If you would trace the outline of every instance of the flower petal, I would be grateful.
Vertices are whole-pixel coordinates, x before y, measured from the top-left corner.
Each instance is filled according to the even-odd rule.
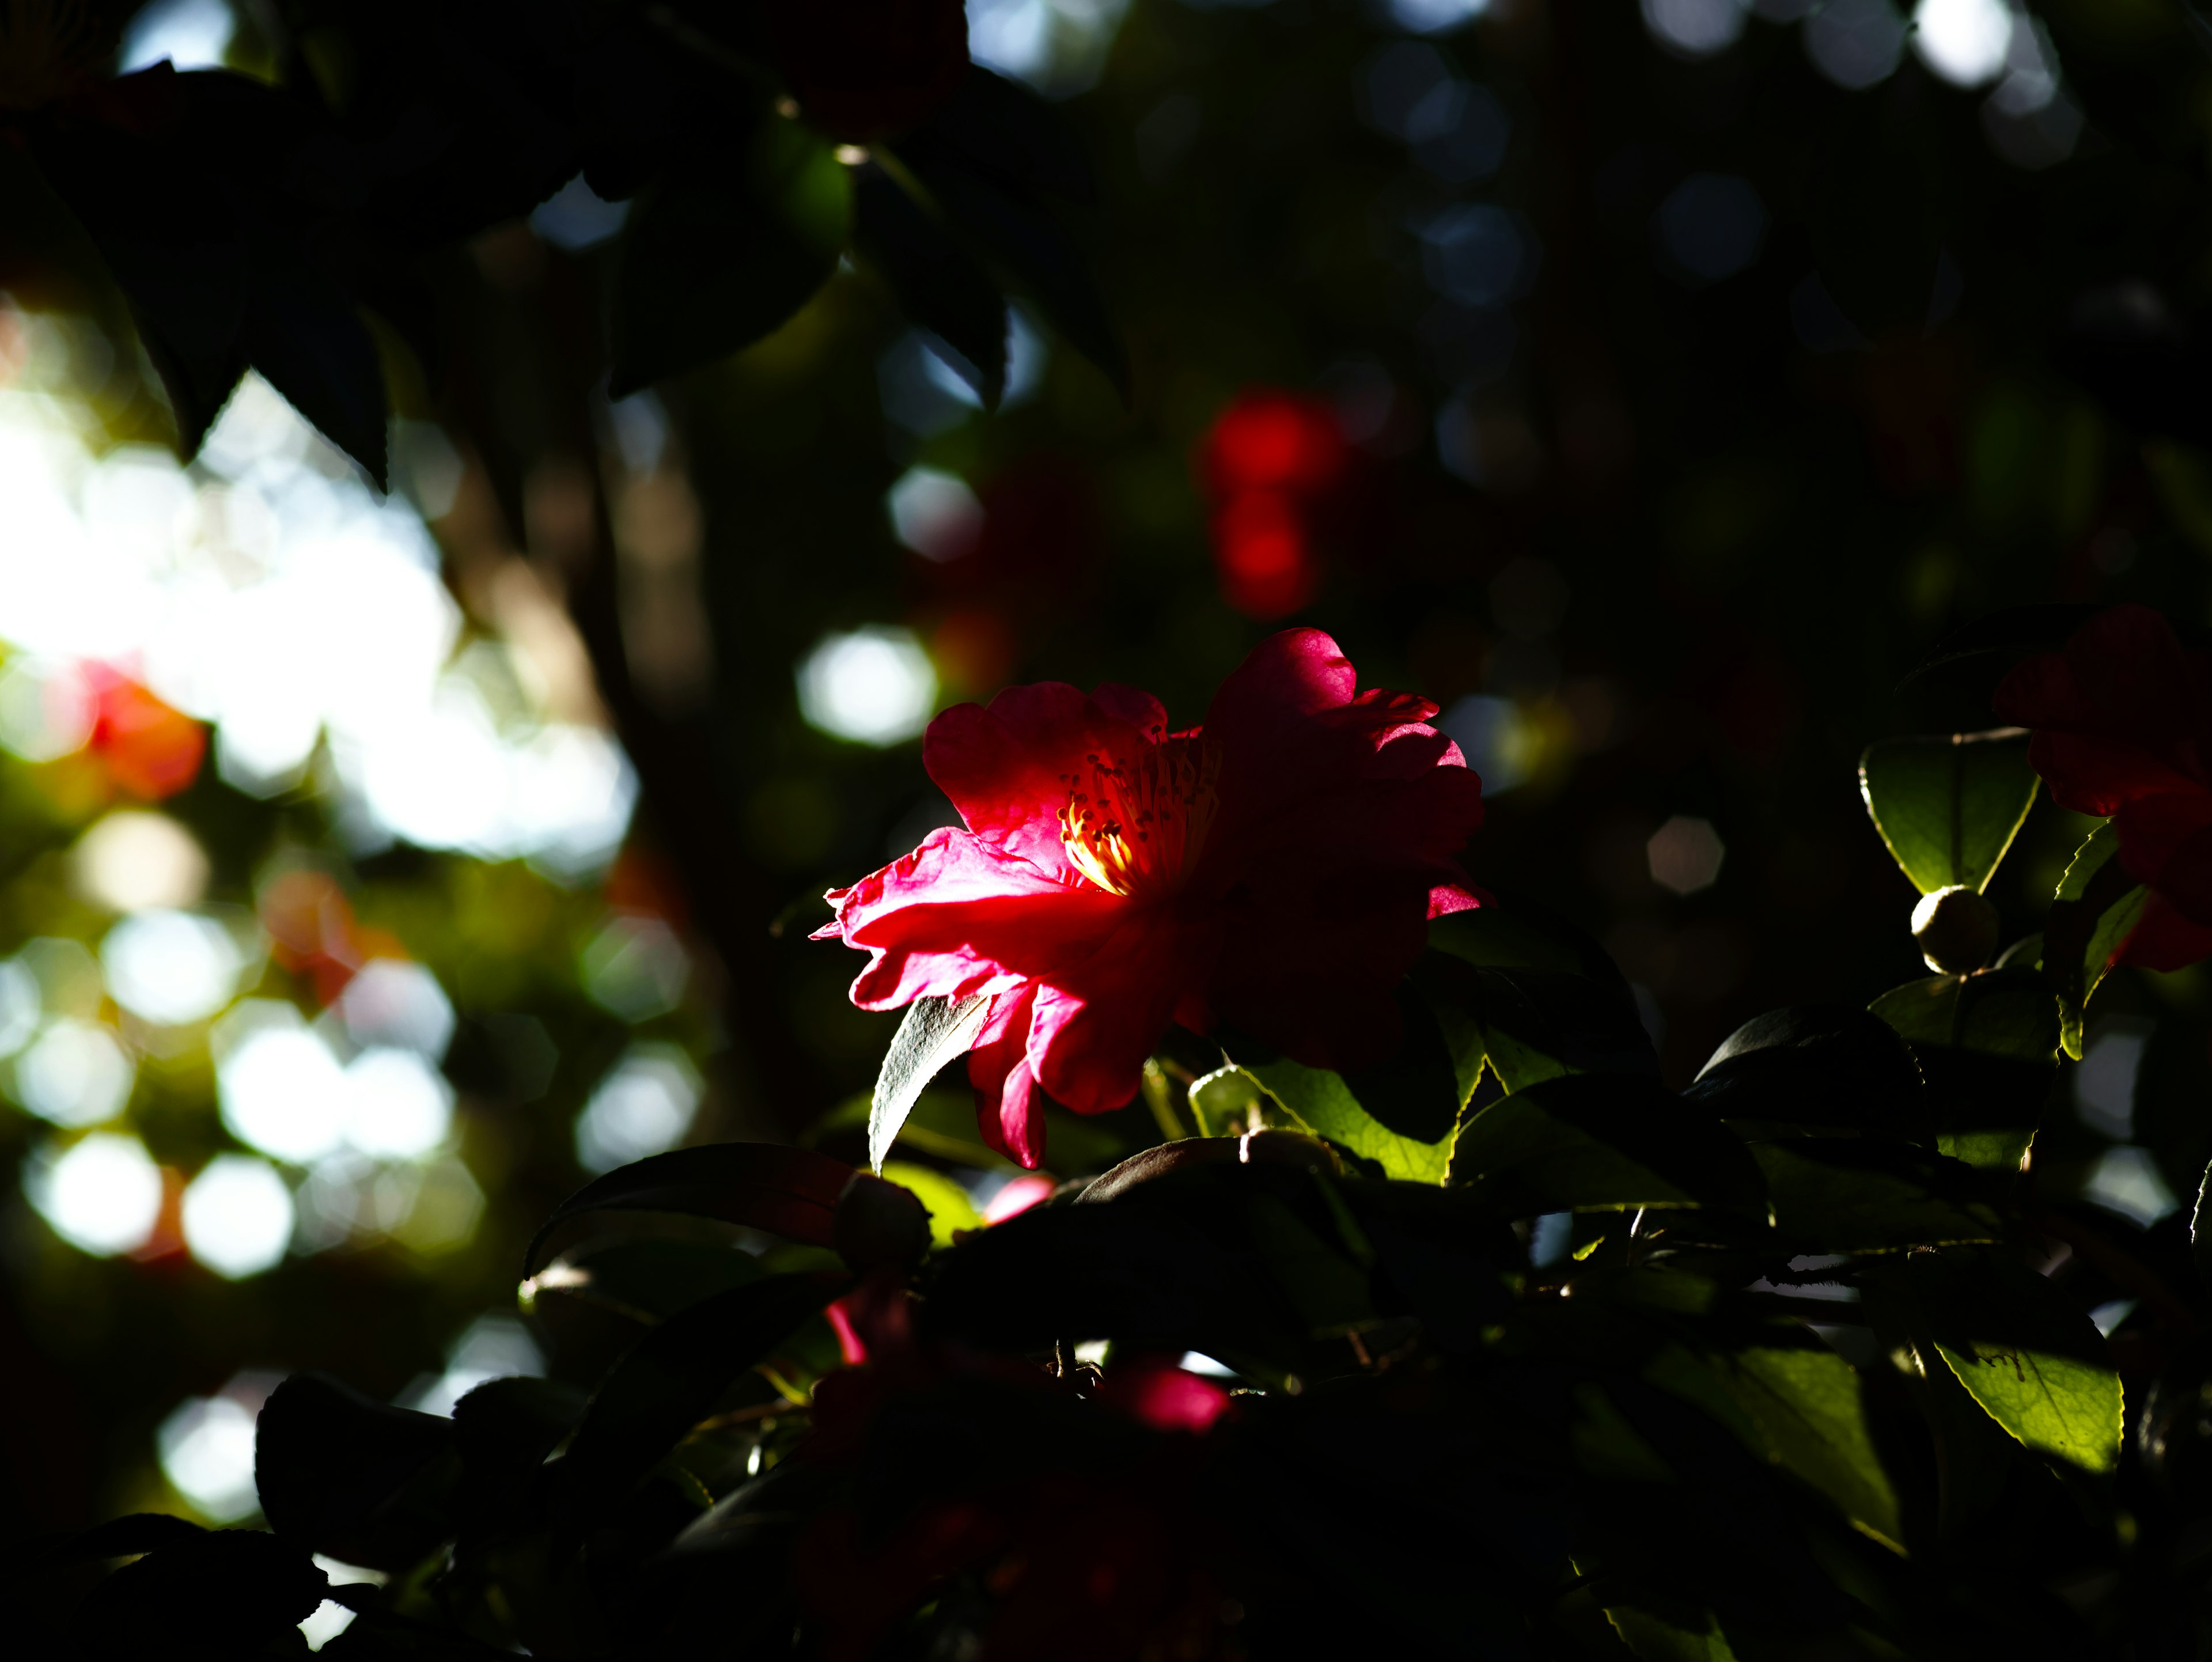
[[[2212,927],[2212,792],[2191,789],[2144,797],[2123,804],[2112,818],[2119,839],[2119,858],[2127,874],[2160,892],[2179,913]]]
[[[1165,720],[1158,702],[1127,688],[1102,687],[1107,704],[1066,684],[1048,683],[1005,689],[985,708],[966,703],[946,710],[933,721],[924,741],[924,763],[931,776],[960,811],[969,831],[1056,876],[1074,877],[1061,849],[1059,815],[1068,801],[1071,779],[1084,769],[1086,757],[1103,751],[1128,755],[1146,741],[1139,728]]]
[[[2143,795],[2208,786],[2203,744],[2212,714],[2205,665],[2185,652],[2166,618],[2148,607],[2127,604],[2100,613],[2079,629],[2061,651],[2036,655],[2018,665],[2000,685],[1993,702],[2001,718],[2035,729],[2030,759],[2061,805],[2081,812],[2108,816],[2122,803]]]
[[[2181,912],[2154,890],[2147,897],[2143,916],[2112,961],[2158,971],[2177,971],[2212,957],[2212,928],[2196,922]]]
[[[970,1052],[968,1063],[969,1080],[975,1094],[980,1132],[988,1145],[1032,1171],[1041,1165],[1047,1146],[1043,1099],[1024,1052],[1034,1009],[1034,987],[999,996],[976,1048]]]
[[[1078,1113],[1100,1113],[1122,1107],[1138,1093],[1145,1063],[1190,987],[1204,984],[1212,956],[1206,941],[1179,924],[1165,908],[1133,910],[1118,932],[1095,955],[1039,987],[1027,1048],[1030,1068],[1054,1099]]]
[[[982,992],[1003,992],[1070,961],[1085,959],[1112,933],[1125,902],[1100,890],[1071,886],[966,831],[945,827],[932,833],[919,849],[842,892],[838,920],[847,944],[870,951],[871,962],[853,984],[852,1000],[863,1009],[894,1008],[924,995],[960,997]]]

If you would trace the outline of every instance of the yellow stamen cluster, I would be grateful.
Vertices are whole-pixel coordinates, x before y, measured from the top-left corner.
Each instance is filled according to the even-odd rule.
[[[1121,896],[1172,892],[1194,867],[1218,807],[1218,752],[1202,737],[1160,739],[1132,761],[1099,752],[1087,756],[1088,775],[1062,775],[1071,794],[1060,815],[1060,835],[1070,862],[1091,884]]]

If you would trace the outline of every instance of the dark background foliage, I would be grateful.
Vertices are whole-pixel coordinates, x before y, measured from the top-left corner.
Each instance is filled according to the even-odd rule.
[[[152,1464],[155,1425],[241,1371],[327,1367],[381,1399],[429,1373],[473,1316],[503,1306],[522,1239],[579,1178],[568,1124],[626,1039],[576,966],[609,910],[671,921],[695,965],[684,1005],[642,1020],[699,1060],[709,1088],[692,1136],[801,1137],[872,1081],[892,1023],[846,1008],[847,954],[805,939],[817,893],[904,849],[944,813],[914,745],[844,742],[801,719],[793,670],[829,630],[903,627],[928,649],[946,703],[1018,680],[1131,681],[1196,721],[1213,685],[1280,618],[1227,599],[1218,564],[1237,523],[1207,435],[1252,388],[1315,399],[1335,482],[1301,513],[1316,557],[1311,593],[1285,615],[1334,633],[1367,682],[1434,697],[1498,789],[1469,869],[1566,915],[1620,964],[1676,1087],[1746,1016],[1793,1001],[1857,1003],[1921,972],[1905,925],[1913,895],[1866,824],[1852,769],[1874,739],[1989,726],[1990,659],[1906,677],[1953,629],[2011,605],[2144,600],[2189,625],[2206,617],[2212,490],[2200,393],[2207,50],[2179,4],[2038,4],[2014,27],[2043,44],[1981,88],[1950,85],[1895,36],[1867,85],[1840,86],[1794,8],[1502,1],[1432,36],[1371,5],[1133,0],[1090,84],[1058,102],[977,101],[872,160],[786,128],[754,9],[298,5],[236,8],[229,80],[17,96],[0,107],[1,279],[24,317],[79,318],[114,366],[89,378],[35,331],[14,373],[94,407],[102,441],[195,441],[247,362],[380,484],[422,505],[472,634],[500,635],[499,575],[519,558],[565,610],[640,787],[635,831],[613,870],[565,884],[464,854],[349,844],[332,791],[251,798],[209,775],[170,803],[213,855],[216,896],[253,901],[275,848],[307,849],[455,997],[460,1146],[486,1196],[471,1241],[431,1254],[374,1240],[222,1282],[178,1251],[88,1260],[18,1204],[0,1297],[0,1515],[18,1531],[79,1525],[165,1492]],[[2196,972],[2116,977],[2099,1011],[2130,1058],[2132,1121],[2051,1117],[2036,1156],[2053,1193],[2090,1181],[2109,1143],[2132,1139],[2185,1199],[2203,1169],[2206,980]],[[56,898],[58,853],[106,804],[60,763],[8,763],[7,945],[103,928]],[[927,326],[989,393],[1000,289],[1016,294],[1041,366],[985,413],[923,374],[914,326]],[[916,466],[964,480],[983,517],[951,558],[901,546],[884,497]],[[2081,825],[2045,803],[1991,891],[2012,939],[2034,928]],[[186,1176],[224,1146],[204,1067],[165,1103],[147,1086],[130,1111],[159,1160]],[[586,246],[544,201],[577,176],[629,211],[622,234]],[[518,1015],[553,1036],[553,1082],[526,1089],[492,1040]],[[954,233],[901,231],[899,168],[939,195]],[[428,491],[409,446],[435,427],[460,467],[456,490]],[[1732,45],[1692,52],[1663,20],[1699,14],[1741,24]],[[261,990],[319,1008],[308,972],[277,965]],[[665,425],[657,460],[624,454],[624,421]],[[27,1157],[46,1130],[16,1115],[4,1135]],[[1111,1160],[1066,1136],[1067,1176]],[[653,382],[655,415],[608,397]],[[2022,63],[2057,78],[2031,109]],[[735,200],[715,180],[782,180]],[[823,1146],[857,1156],[850,1121]]]

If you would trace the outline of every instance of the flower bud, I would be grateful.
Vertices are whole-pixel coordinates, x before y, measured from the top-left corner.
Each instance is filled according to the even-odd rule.
[[[849,1267],[861,1275],[882,1266],[908,1267],[920,1263],[928,1251],[932,1238],[928,1212],[909,1190],[866,1172],[855,1172],[841,1194],[834,1213],[833,1234],[836,1249]]]
[[[1914,908],[1911,919],[1912,934],[1929,969],[1942,974],[1966,974],[1984,966],[1995,950],[1999,938],[1999,919],[1995,906],[1978,892],[1962,886],[1952,886],[1924,895]]]

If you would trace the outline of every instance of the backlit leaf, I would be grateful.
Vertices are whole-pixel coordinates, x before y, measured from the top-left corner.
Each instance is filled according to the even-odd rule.
[[[1923,894],[1954,885],[1984,890],[2032,807],[2040,781],[2027,760],[2027,736],[2021,730],[2005,729],[1990,733],[1894,739],[1870,746],[1861,760],[1861,792],[1879,833],[1906,875]]]
[[[872,1167],[879,1170],[922,1091],[947,1063],[972,1049],[989,1011],[991,999],[977,995],[960,1001],[931,995],[911,1002],[885,1056],[871,1103],[868,1122],[869,1157]]]

